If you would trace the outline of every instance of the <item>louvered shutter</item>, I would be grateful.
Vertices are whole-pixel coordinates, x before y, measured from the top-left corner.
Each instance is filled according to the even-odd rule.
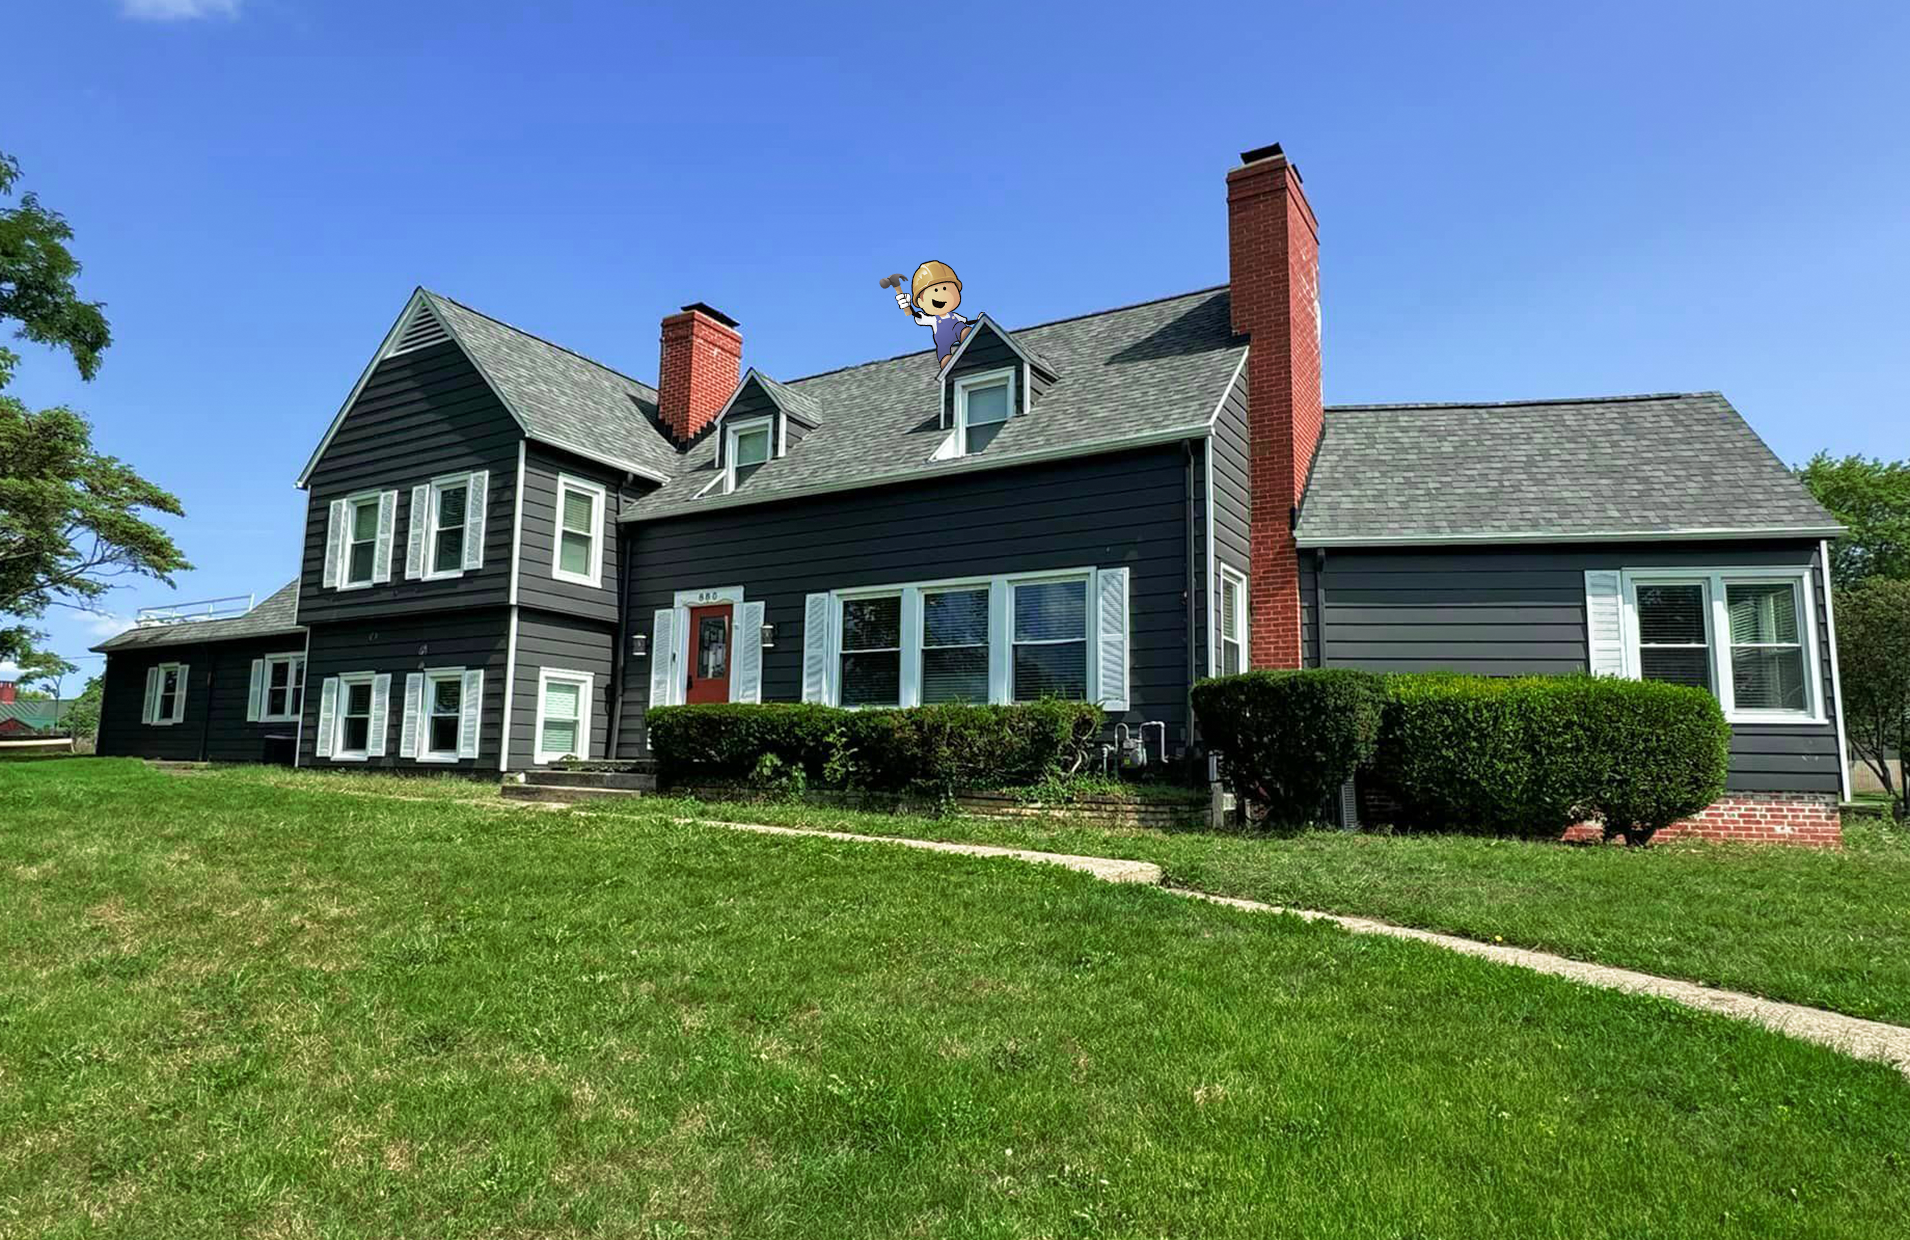
[[[831,597],[826,593],[807,595],[805,605],[803,679],[803,702],[828,703],[830,677],[829,628]]]
[[[416,579],[422,577],[426,570],[426,540],[429,521],[429,508],[431,500],[431,488],[428,484],[416,486],[412,489],[408,526],[407,555],[405,573],[406,579]]]
[[[485,517],[488,488],[488,471],[476,471],[469,476],[465,515],[463,568],[467,570],[482,568],[484,556]]]
[[[171,719],[174,724],[184,720],[186,709],[190,668],[188,664],[182,663],[178,665],[177,686]]]
[[[369,733],[365,753],[368,758],[381,757],[385,754],[388,725],[388,714],[391,679],[390,674],[380,674],[374,677],[372,685],[372,697],[369,721]]]
[[[372,579],[374,583],[388,583],[391,579],[392,547],[395,529],[397,492],[393,490],[379,493],[377,540],[373,552],[373,570]]]
[[[320,758],[330,758],[333,749],[336,720],[336,712],[338,692],[338,682],[336,677],[329,677],[323,680],[315,746],[315,755]]]
[[[425,688],[424,676],[420,673],[407,674],[401,728],[400,758],[415,759],[420,755],[419,733]]]
[[[461,710],[458,746],[459,759],[474,759],[478,757],[484,674],[480,668],[463,672],[460,703]]]
[[[163,673],[159,667],[155,666],[148,669],[141,718],[141,724],[152,724],[157,722],[157,707],[160,694]]]
[[[1589,570],[1585,574],[1589,669],[1593,675],[1623,677],[1628,674],[1625,648],[1623,595],[1621,574],[1617,571]]]
[[[662,609],[654,612],[649,705],[660,706],[672,704],[673,661],[674,610]]]
[[[341,584],[342,567],[346,530],[346,501],[336,500],[330,504],[322,582],[324,588],[336,588]]]
[[[1097,583],[1097,633],[1098,697],[1103,709],[1112,714],[1124,714],[1129,709],[1128,644],[1129,637],[1128,568],[1101,569]]]
[[[745,602],[739,606],[735,643],[736,655],[731,684],[731,702],[756,703],[761,701],[762,650],[761,641],[765,605],[761,602]]]
[[[262,712],[261,707],[265,676],[265,662],[262,658],[251,661],[251,668],[246,719],[249,723],[259,721]]]

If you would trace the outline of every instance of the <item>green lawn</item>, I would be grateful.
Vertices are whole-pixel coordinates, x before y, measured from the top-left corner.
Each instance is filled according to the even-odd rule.
[[[359,1235],[1466,1237],[1884,1236],[1910,1216],[1910,1084],[1895,1071],[1657,1001],[1600,992],[1416,945],[1221,909],[1051,869],[673,824],[661,815],[510,812],[447,795],[412,802],[244,772],[172,775],[100,759],[0,769],[0,1235]]]

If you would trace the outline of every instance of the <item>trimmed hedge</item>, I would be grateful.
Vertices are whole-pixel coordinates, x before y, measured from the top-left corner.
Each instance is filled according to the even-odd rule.
[[[1267,822],[1286,826],[1329,820],[1331,799],[1356,770],[1373,762],[1386,696],[1382,677],[1350,668],[1302,671],[1258,671],[1200,681],[1193,690],[1193,703],[1203,738],[1218,754],[1222,772],[1242,806],[1255,806]]]
[[[796,703],[686,705],[654,708],[647,713],[648,737],[666,783],[761,779],[766,768],[787,781],[787,771],[800,771],[806,787],[926,792],[944,795],[964,790],[1027,783],[1073,773],[1084,766],[1103,723],[1099,706],[1076,702],[1044,701],[1010,706],[939,705],[897,709],[847,709]]]

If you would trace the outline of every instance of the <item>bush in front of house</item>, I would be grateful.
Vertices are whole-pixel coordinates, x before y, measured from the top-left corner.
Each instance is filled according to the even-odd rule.
[[[1383,677],[1354,669],[1319,669],[1292,671],[1263,670],[1205,680],[1194,686],[1193,703],[1204,742],[1218,755],[1221,772],[1243,809],[1273,825],[1316,823],[1331,818],[1330,801],[1353,772],[1373,762],[1386,696]]]
[[[1374,771],[1381,786],[1398,805],[1399,826],[1554,838],[1577,821],[1599,821],[1606,835],[1641,844],[1658,830],[1702,810],[1723,794],[1730,733],[1716,700],[1705,690],[1661,683],[1586,676],[1503,678],[1432,674],[1391,676]]]
[[[780,771],[800,770],[806,787],[948,794],[963,790],[1040,781],[1083,769],[1102,726],[1101,709],[1091,704],[1053,700],[1014,705],[937,705],[899,709],[848,709],[793,703],[689,705],[652,708],[646,716],[650,742],[666,783],[750,781],[768,755]]]

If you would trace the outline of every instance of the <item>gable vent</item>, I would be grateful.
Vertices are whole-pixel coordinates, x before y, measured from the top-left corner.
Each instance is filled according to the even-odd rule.
[[[412,310],[387,356],[418,350],[446,342],[450,339],[448,331],[428,305],[420,301]]]

